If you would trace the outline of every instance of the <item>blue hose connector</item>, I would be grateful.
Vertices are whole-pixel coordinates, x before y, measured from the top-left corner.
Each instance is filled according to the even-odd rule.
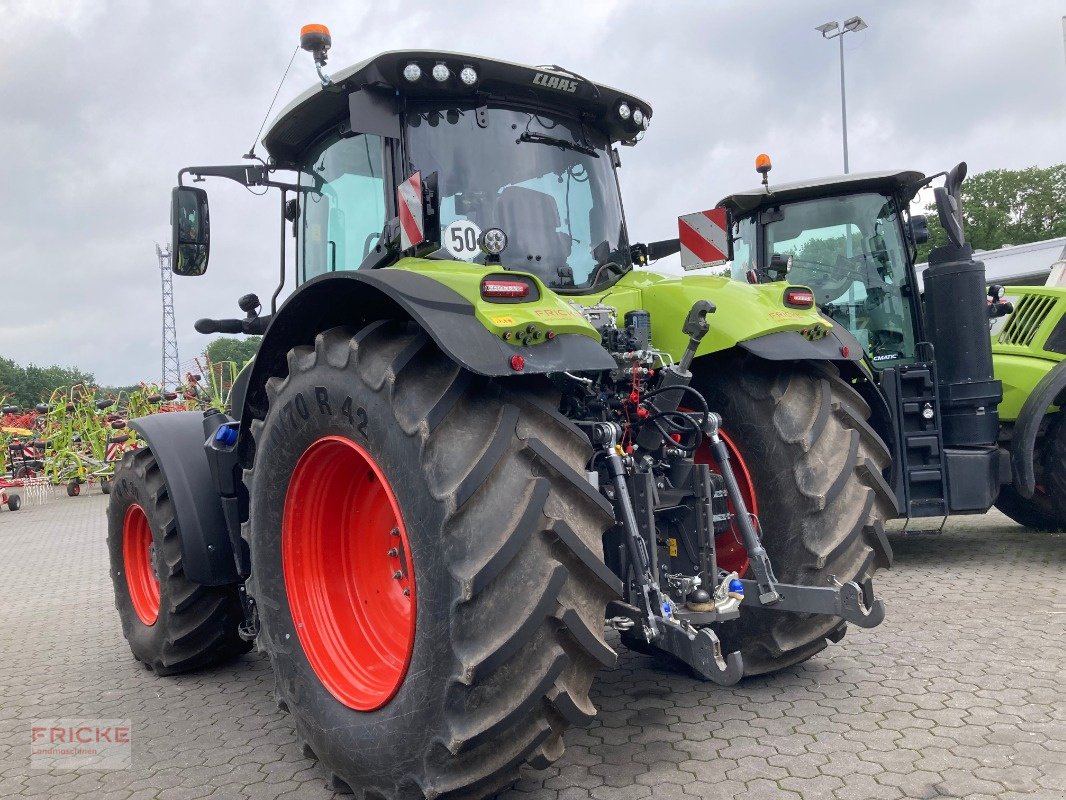
[[[231,447],[237,442],[238,436],[237,428],[224,425],[217,429],[214,438],[216,443],[224,447]]]
[[[742,581],[738,579],[732,579],[729,583],[728,588],[729,592],[735,593],[743,595],[744,593],[744,585]]]

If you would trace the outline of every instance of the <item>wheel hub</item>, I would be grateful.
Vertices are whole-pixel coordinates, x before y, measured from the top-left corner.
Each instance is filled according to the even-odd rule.
[[[326,436],[315,441],[299,458],[286,492],[282,528],[282,559],[284,583],[297,636],[310,665],[321,683],[338,701],[355,710],[372,711],[389,703],[406,677],[414,642],[416,602],[414,569],[407,534],[394,493],[380,466],[362,446],[340,436]]]

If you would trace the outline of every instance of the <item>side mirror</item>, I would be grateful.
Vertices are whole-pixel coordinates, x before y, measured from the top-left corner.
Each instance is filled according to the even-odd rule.
[[[171,247],[173,273],[180,276],[199,276],[205,273],[208,265],[210,242],[210,227],[207,192],[197,187],[178,186],[173,189],[171,211],[172,242]]]
[[[914,215],[910,217],[909,223],[910,233],[913,244],[918,245],[927,242],[929,238],[928,218],[924,215]]]
[[[965,244],[965,234],[963,226],[963,214],[961,202],[961,185],[967,173],[967,166],[965,162],[961,162],[947,173],[944,187],[938,187],[933,190],[940,222],[947,233],[950,240],[957,248]]]

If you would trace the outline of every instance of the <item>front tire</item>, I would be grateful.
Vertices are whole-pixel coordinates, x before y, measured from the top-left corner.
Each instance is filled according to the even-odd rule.
[[[620,587],[602,561],[602,533],[613,521],[608,505],[584,478],[588,441],[555,411],[546,381],[516,378],[506,385],[474,376],[455,365],[414,324],[379,322],[358,331],[336,327],[288,353],[289,376],[267,381],[268,412],[250,425],[255,444],[247,528],[254,574],[250,587],[261,614],[261,641],[274,666],[278,704],[292,712],[297,732],[332,775],[333,785],[389,799],[489,795],[514,781],[523,762],[545,767],[563,752],[562,730],[589,721],[596,712],[587,695],[595,672],[615,659],[602,636],[605,609]],[[326,544],[360,576],[340,593],[315,589],[343,579],[326,558],[315,555]],[[388,678],[373,691],[358,691],[360,675],[369,671]],[[368,602],[392,608],[395,625],[387,627]],[[363,633],[346,632],[334,620],[357,618]],[[337,470],[315,466],[315,459],[336,459]]]
[[[1066,530],[1066,458],[1066,413],[1059,411],[1052,416],[1041,439],[1037,442],[1036,485],[1031,498],[1024,498],[1010,485],[1002,485],[995,504],[996,508],[1016,522],[1026,527],[1039,531],[1060,532]]]
[[[698,373],[694,382],[713,409],[724,415],[723,427],[748,468],[758,507],[763,541],[779,582],[817,586],[831,585],[832,578],[861,582],[891,564],[891,549],[884,532],[884,519],[895,517],[895,499],[882,473],[891,460],[887,448],[866,421],[871,411],[861,396],[832,369],[800,363],[776,363],[741,355]],[[842,636],[846,624],[834,616],[771,611],[744,607],[738,620],[724,623],[718,631],[724,651],[741,651],[747,676],[768,673],[805,661]]]
[[[161,676],[180,673],[232,658],[251,649],[251,643],[241,640],[237,633],[243,612],[236,586],[202,586],[186,578],[173,506],[156,459],[147,447],[126,454],[116,471],[108,508],[108,544],[115,601],[124,634],[135,657]]]

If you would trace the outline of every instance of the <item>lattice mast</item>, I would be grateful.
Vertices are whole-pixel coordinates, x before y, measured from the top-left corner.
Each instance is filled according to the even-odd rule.
[[[159,262],[161,278],[162,310],[162,351],[161,380],[165,389],[173,390],[181,384],[181,376],[176,333],[174,306],[171,257],[169,245],[163,248],[156,244],[156,250]]]

